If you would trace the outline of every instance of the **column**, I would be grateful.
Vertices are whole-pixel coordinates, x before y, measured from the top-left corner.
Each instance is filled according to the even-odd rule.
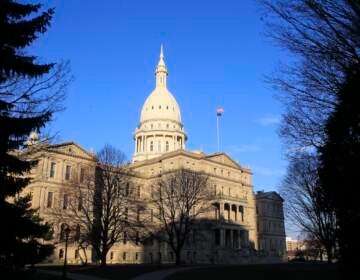
[[[220,246],[223,247],[225,246],[225,229],[221,228],[220,231]]]
[[[143,150],[143,152],[147,152],[147,136],[146,135],[142,136],[144,137]]]
[[[223,218],[224,218],[224,203],[223,202],[219,202],[219,211],[220,219]]]
[[[229,230],[230,234],[229,233],[230,236],[230,248],[233,248],[233,230],[231,229]]]

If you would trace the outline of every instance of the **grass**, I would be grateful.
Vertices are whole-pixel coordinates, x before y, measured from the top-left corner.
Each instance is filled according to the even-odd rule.
[[[110,280],[120,280],[118,279],[125,280],[130,279],[142,274],[172,267],[173,266],[161,265],[139,265],[135,264],[133,265],[107,265],[106,267],[102,267],[94,265],[81,266],[69,265],[68,268],[68,272],[75,273],[109,279]],[[44,266],[38,267],[41,269],[60,271],[64,268],[60,265],[51,265],[49,266]]]
[[[230,279],[234,280],[238,279],[265,280],[265,279],[288,280],[317,280],[321,279],[334,280],[338,280],[339,278],[336,265],[323,264],[319,263],[287,263],[285,264],[271,264],[253,265],[231,266],[216,266],[195,268],[175,273],[167,277],[166,280],[180,280],[187,279],[185,280],[212,279]]]

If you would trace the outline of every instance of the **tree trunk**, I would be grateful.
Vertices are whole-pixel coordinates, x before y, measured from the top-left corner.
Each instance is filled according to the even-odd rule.
[[[101,256],[100,265],[101,267],[105,267],[107,264],[107,257],[106,259],[108,251],[109,250],[103,250]]]
[[[328,263],[332,263],[333,257],[333,253],[332,246],[326,246],[325,248],[327,256],[327,261]]]
[[[177,266],[181,264],[181,250],[177,250],[175,253],[176,263],[175,263]]]

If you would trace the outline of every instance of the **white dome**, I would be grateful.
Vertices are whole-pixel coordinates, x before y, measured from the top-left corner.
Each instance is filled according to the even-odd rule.
[[[163,52],[161,46],[160,58],[155,71],[156,81],[156,85],[154,89],[145,101],[141,112],[140,121],[134,133],[135,149],[133,160],[134,162],[153,158],[161,155],[170,152],[180,149],[185,149],[185,144],[187,140],[187,136],[182,125],[179,105],[174,97],[167,88],[167,78],[168,72],[164,60]]]
[[[170,93],[168,89],[164,87],[157,87],[148,97],[145,102],[142,108],[140,122],[142,123],[151,120],[165,120],[174,121],[181,124],[181,115],[179,106],[174,96]]]

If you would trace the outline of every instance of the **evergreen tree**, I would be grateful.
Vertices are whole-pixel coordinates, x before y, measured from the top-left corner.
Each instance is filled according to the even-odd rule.
[[[325,194],[326,203],[330,202],[330,204],[335,210],[338,221],[338,237],[340,248],[340,259],[344,268],[342,272],[346,273],[347,279],[351,279],[358,274],[358,269],[360,246],[358,231],[360,227],[360,213],[359,192],[360,172],[359,173],[360,162],[360,65],[357,65],[350,73],[342,89],[338,94],[338,102],[334,111],[327,122],[326,129],[327,138],[324,146],[320,148],[320,166],[319,170],[321,185]]]
[[[19,96],[11,91],[13,85],[24,79],[30,80],[35,79],[47,74],[52,70],[55,64],[41,64],[36,62],[36,57],[26,54],[25,50],[38,36],[46,31],[50,24],[54,12],[52,8],[41,13],[41,4],[23,4],[18,1],[6,0],[0,0],[0,222],[0,268],[11,268],[25,264],[39,261],[51,253],[52,246],[42,244],[39,240],[49,238],[50,226],[42,223],[41,219],[36,215],[36,211],[30,208],[31,196],[29,195],[22,197],[18,195],[30,182],[28,173],[36,161],[28,161],[20,157],[16,151],[24,147],[25,140],[31,131],[39,129],[51,118],[52,110],[37,111],[33,105],[41,99],[33,99],[35,95],[30,95],[29,91],[25,91]]]

